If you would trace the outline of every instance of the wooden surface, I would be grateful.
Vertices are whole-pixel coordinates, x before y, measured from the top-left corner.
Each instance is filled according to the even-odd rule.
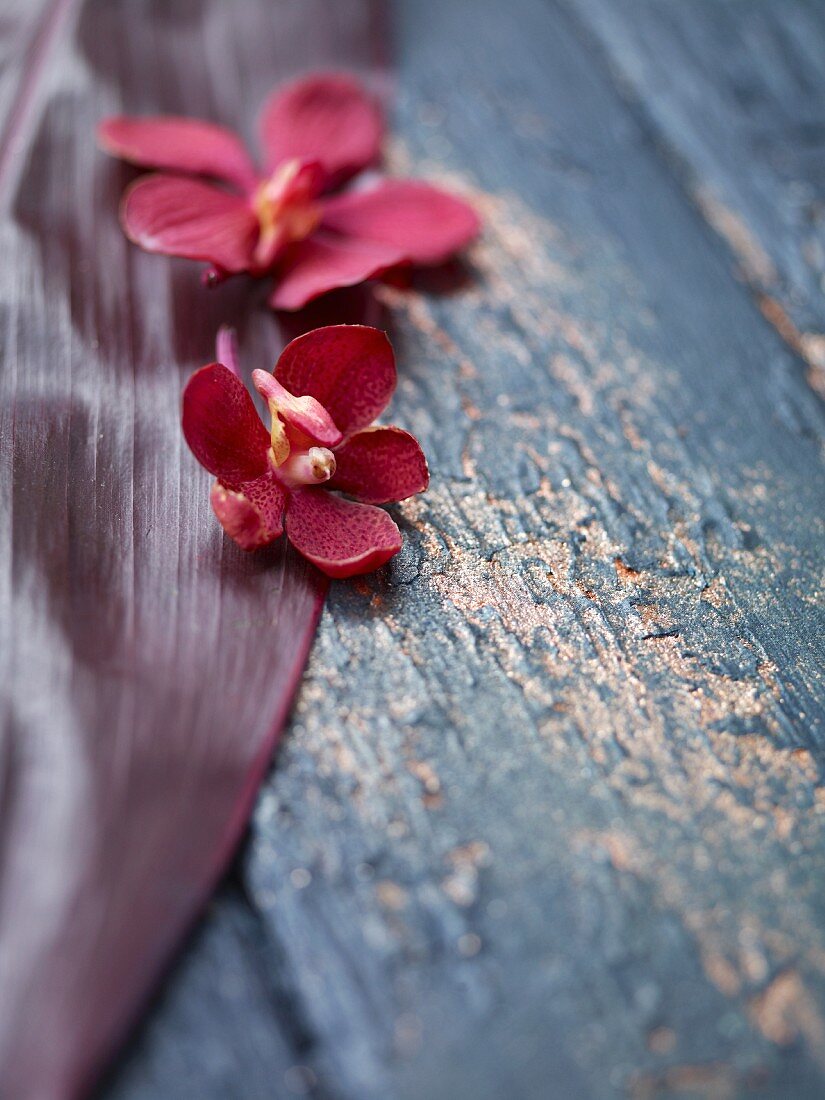
[[[708,222],[726,240],[735,257],[737,274],[749,285],[761,310],[806,363],[811,385],[825,392],[825,253],[823,181],[825,174],[825,69],[822,65],[823,21],[821,6],[810,0],[753,3],[743,18],[742,5],[714,0],[694,0],[689,4],[671,4],[648,0],[577,0],[576,6],[602,48],[626,98],[632,102],[643,126]]]
[[[434,477],[427,497],[400,507],[406,547],[387,571],[363,583],[333,585],[287,737],[258,802],[245,849],[147,1019],[100,1092],[105,1100],[316,1097],[320,1100],[538,1100],[545,1097],[819,1097],[825,1090],[825,837],[822,572],[825,416],[817,391],[816,337],[825,331],[819,275],[825,8],[798,0],[669,4],[647,0],[396,0],[387,11],[397,92],[391,168],[448,182],[477,201],[487,228],[467,271],[382,295],[403,375],[392,418],[421,436]],[[185,272],[173,284],[190,311],[204,307],[207,330],[220,312]],[[325,37],[319,60],[356,61],[342,22]],[[166,91],[175,108],[195,110],[207,93],[171,79]],[[242,74],[266,70],[266,35],[261,31]],[[111,40],[97,4],[84,41]],[[187,368],[205,349],[193,340],[179,360]],[[181,44],[172,33],[157,72]],[[115,68],[94,78],[120,88]]]

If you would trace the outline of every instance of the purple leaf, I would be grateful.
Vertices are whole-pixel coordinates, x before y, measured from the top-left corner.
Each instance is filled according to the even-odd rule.
[[[274,6],[267,0],[234,5],[100,0],[84,4],[15,4],[0,25],[0,52],[11,59],[0,83],[0,200],[5,203],[2,354],[0,377],[0,689],[4,708],[0,850],[0,1095],[21,1100],[72,1098],[86,1093],[139,1011],[233,852],[293,697],[326,590],[326,580],[282,542],[269,551],[247,556],[224,537],[211,512],[201,471],[180,431],[180,389],[193,370],[213,359],[216,332],[223,321],[238,329],[246,369],[273,364],[283,343],[252,282],[242,279],[208,292],[171,260],[138,251],[124,238],[116,217],[120,194],[133,173],[96,149],[94,128],[102,117],[120,112],[194,115],[234,128],[246,125],[271,86],[297,69],[327,64],[364,69],[371,61],[368,0]]]

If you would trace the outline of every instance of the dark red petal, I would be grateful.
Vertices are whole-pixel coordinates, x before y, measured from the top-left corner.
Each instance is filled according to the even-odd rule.
[[[316,232],[313,236],[295,245],[287,255],[276,273],[276,286],[269,298],[269,304],[276,309],[293,311],[300,308],[313,299],[332,290],[355,285],[376,277],[405,259],[397,249],[390,246],[328,233]]]
[[[264,106],[260,121],[261,138],[269,171],[288,159],[316,160],[322,164],[331,183],[339,183],[379,160],[384,121],[378,103],[357,80],[344,74],[322,73],[297,80],[275,91]]]
[[[394,391],[397,379],[394,354],[385,332],[371,327],[356,325],[336,325],[316,329],[290,342],[281,354],[274,372],[276,379],[294,395],[311,395],[328,411],[334,422],[345,436],[368,426],[385,408]]]
[[[480,221],[473,208],[459,198],[421,181],[387,180],[368,190],[351,192],[329,199],[325,205],[323,226],[353,237],[382,243],[395,247],[411,261],[420,264],[440,264],[470,242],[479,233]]]
[[[128,188],[122,204],[121,219],[126,234],[134,242],[148,251],[212,262],[228,272],[236,273],[248,269],[258,230],[258,222],[245,200],[198,181],[182,177],[155,175],[140,179]]]
[[[286,498],[286,491],[282,485],[270,472],[246,484],[239,490],[230,489],[219,481],[215,482],[211,491],[211,505],[224,530],[242,549],[250,551],[258,549],[272,542],[283,533],[283,517]]]
[[[396,427],[376,427],[357,432],[335,451],[336,471],[329,483],[329,488],[340,490],[364,503],[377,504],[403,500],[426,489],[429,483],[429,474],[425,457],[417,440],[410,434]]]
[[[257,173],[242,143],[232,132],[220,126],[194,119],[171,116],[146,118],[119,116],[106,119],[98,126],[98,142],[105,151],[139,166],[215,177],[235,184],[244,191],[251,191],[257,183]]]
[[[320,488],[298,490],[289,496],[286,513],[286,532],[296,549],[330,577],[342,578],[373,571],[390,559],[401,548],[401,534],[389,514],[379,508],[346,500]]]
[[[195,372],[184,389],[182,422],[185,438],[198,461],[229,487],[237,489],[266,473],[268,465],[269,436],[244,385],[231,371],[221,364],[212,364]]]

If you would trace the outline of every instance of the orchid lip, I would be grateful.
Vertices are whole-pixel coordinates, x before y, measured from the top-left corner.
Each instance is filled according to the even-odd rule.
[[[332,451],[325,447],[313,446],[304,451],[293,450],[285,461],[276,467],[271,457],[270,464],[277,477],[289,488],[293,489],[322,484],[328,481],[334,476],[336,469],[336,460]]]
[[[262,181],[252,195],[251,204],[259,223],[259,236],[254,255],[254,266],[263,270],[271,266],[289,244],[305,239],[317,228],[322,216],[322,206],[314,200],[319,188],[318,166],[313,163],[294,159],[284,163],[268,178]]]

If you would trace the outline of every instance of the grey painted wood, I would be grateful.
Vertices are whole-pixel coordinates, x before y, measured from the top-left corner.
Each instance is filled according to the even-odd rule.
[[[406,548],[385,574],[332,589],[286,742],[259,800],[247,847],[227,887],[103,1095],[112,1100],[183,1096],[385,1098],[817,1097],[825,1087],[825,825],[822,656],[823,411],[796,356],[732,270],[730,250],[689,197],[646,112],[627,100],[590,21],[608,8],[532,2],[408,0],[393,9],[398,98],[394,168],[450,182],[477,200],[487,225],[464,285],[422,281],[413,293],[383,291],[403,376],[392,418],[421,435],[434,475],[428,496],[400,508]],[[709,40],[741,10],[703,3],[689,7]],[[779,28],[802,9],[777,2],[759,8]],[[679,21],[663,54],[678,68]],[[765,225],[766,250],[780,247],[773,222]],[[820,29],[825,12],[811,4],[805,18]],[[655,6],[622,4],[623,13],[651,13]]]
[[[752,287],[763,312],[808,363],[811,383],[825,393],[825,205],[825,71],[822,64],[825,36],[821,5],[814,0],[756,0],[745,5],[735,0],[701,0],[688,4],[643,0],[569,0],[599,42],[626,96],[649,127],[649,132],[706,218],[731,246],[738,275]]]

